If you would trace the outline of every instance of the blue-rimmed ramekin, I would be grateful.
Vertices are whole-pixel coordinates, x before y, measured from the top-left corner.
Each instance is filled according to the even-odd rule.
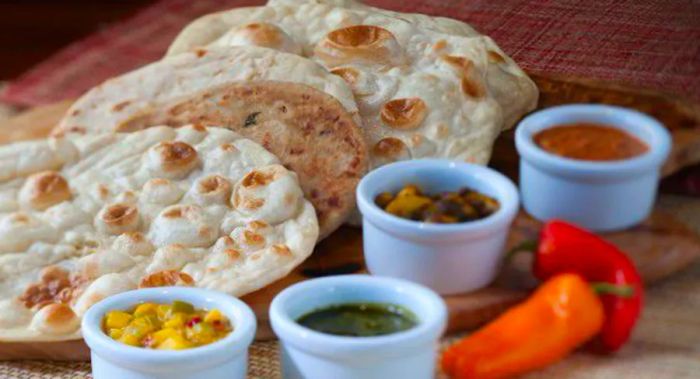
[[[518,191],[510,179],[487,167],[461,162],[438,159],[422,159],[392,163],[373,170],[362,179],[357,189],[357,202],[363,221],[363,241],[365,261],[371,274],[406,279],[422,284],[444,295],[470,292],[488,285],[498,272],[510,226],[519,209]],[[427,193],[439,193],[445,191],[455,191],[467,187],[496,199],[500,205],[499,209],[488,217],[474,221],[452,224],[440,224],[420,222],[400,218],[385,211],[375,204],[375,197],[382,192],[396,193],[407,184],[417,184]]]
[[[554,107],[537,112],[522,120],[516,130],[516,147],[520,156],[520,188],[523,205],[527,212],[539,220],[563,219],[595,231],[612,231],[630,227],[643,221],[651,211],[655,200],[661,167],[669,155],[671,147],[671,139],[667,129],[655,119],[639,112],[616,106],[579,104]],[[557,125],[578,123],[582,122],[606,125],[623,130],[637,137],[648,145],[649,150],[643,154],[629,159],[602,162],[571,159],[550,153],[537,146],[532,137],[539,132]]]
[[[181,287],[162,287],[133,290],[108,297],[94,305],[87,311],[82,321],[82,334],[91,351],[92,372],[95,379],[181,379],[198,378],[217,379],[246,378],[248,349],[253,340],[256,329],[256,318],[251,309],[242,301],[222,293],[197,288]],[[114,340],[102,331],[102,319],[107,312],[113,310],[127,310],[142,302],[171,303],[175,300],[186,301],[198,308],[207,309],[219,309],[230,321],[234,329],[229,335],[220,340],[205,346],[176,351],[164,350],[156,350],[130,346]]]

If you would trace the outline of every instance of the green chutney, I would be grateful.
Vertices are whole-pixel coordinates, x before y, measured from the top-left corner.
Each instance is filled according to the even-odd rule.
[[[408,330],[417,325],[417,317],[409,310],[399,305],[378,303],[350,303],[331,306],[315,310],[298,318],[297,322],[301,325],[316,331],[323,333],[341,336],[366,337],[386,335]]]

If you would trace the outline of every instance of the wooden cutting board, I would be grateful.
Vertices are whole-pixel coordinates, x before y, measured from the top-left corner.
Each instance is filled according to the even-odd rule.
[[[700,112],[694,104],[662,94],[583,80],[533,76],[541,90],[540,107],[573,102],[595,102],[622,105],[646,111],[663,121],[672,132],[674,143],[673,155],[664,169],[664,173],[671,173],[682,167],[700,161]],[[658,206],[652,216],[643,224],[627,231],[608,234],[604,236],[629,253],[649,285],[683,269],[700,257],[700,237]],[[267,339],[273,337],[268,323],[267,310],[270,302],[277,293],[291,284],[314,277],[337,274],[364,273],[365,269],[362,253],[361,229],[343,227],[319,244],[311,257],[287,277],[243,298],[256,312],[259,322],[258,339]],[[536,283],[529,270],[531,257],[524,254],[518,256],[505,268],[492,286],[474,293],[446,297],[449,313],[448,328],[450,332],[472,328],[484,323],[522,299]],[[44,107],[37,108],[0,123],[0,143],[43,137],[47,135],[71,102],[64,102]],[[90,354],[81,340],[49,343],[0,343],[0,359],[23,359],[86,360]],[[514,150],[512,134],[506,133],[498,142],[494,152],[493,166],[513,177],[517,175],[517,155]],[[509,246],[537,236],[540,223],[521,213],[515,221],[509,240]]]

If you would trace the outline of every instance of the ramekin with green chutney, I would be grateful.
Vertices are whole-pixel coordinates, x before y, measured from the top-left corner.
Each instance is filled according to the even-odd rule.
[[[273,330],[279,338],[283,374],[284,378],[329,378],[340,379],[363,378],[431,378],[434,372],[438,341],[446,326],[447,312],[443,299],[430,289],[404,280],[360,275],[347,275],[321,278],[298,283],[286,289],[276,296],[270,307],[270,319]]]

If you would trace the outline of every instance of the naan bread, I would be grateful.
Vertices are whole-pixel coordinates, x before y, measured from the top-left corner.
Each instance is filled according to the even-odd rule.
[[[140,287],[183,285],[213,289],[239,296],[256,290],[284,276],[310,255],[318,236],[318,225],[313,207],[304,197],[295,174],[282,166],[277,158],[259,145],[227,129],[186,126],[178,129],[160,126],[129,134],[76,135],[0,146],[0,323],[0,341],[33,341],[63,340],[79,337],[79,319],[90,306],[106,296]]]
[[[347,1],[312,1],[293,2],[283,0],[264,7],[239,8],[202,17],[185,28],[170,47],[169,54],[176,54],[203,46],[255,45],[284,50],[291,53],[301,50],[303,55],[320,63],[332,72],[346,80],[353,90],[363,121],[373,167],[396,160],[429,157],[443,157],[485,164],[489,159],[493,142],[501,130],[512,126],[519,117],[536,106],[537,86],[488,37],[482,36],[461,22],[379,10]]]
[[[298,174],[305,194],[317,212],[323,238],[344,222],[355,207],[354,190],[368,166],[367,148],[357,121],[357,109],[352,93],[344,81],[313,62],[300,56],[257,47],[221,47],[213,49],[204,49],[171,57],[110,80],[90,91],[74,104],[59,123],[58,131],[104,132],[109,131],[133,131],[160,124],[175,126],[192,123],[223,126],[235,130],[259,143],[280,158],[283,164]],[[228,87],[229,95],[213,98],[217,87]]]
[[[186,99],[152,109],[142,115],[139,124],[179,126],[195,122],[207,125],[221,125],[261,144],[283,162],[285,166],[296,173],[306,196],[315,207],[319,221],[321,239],[345,222],[355,203],[354,190],[367,169],[368,160],[365,143],[360,129],[338,101],[330,95],[301,84],[271,81],[251,81],[247,82],[236,82],[208,89]]]
[[[356,116],[357,108],[352,93],[343,80],[329,73],[320,65],[296,55],[258,47],[225,47],[200,49],[164,59],[118,77],[113,78],[92,89],[74,103],[57,126],[57,131],[72,131],[96,133],[109,131],[128,132],[142,129],[151,125],[140,123],[140,115],[170,102],[188,97],[201,91],[217,86],[234,82],[264,80],[300,83],[324,92],[336,98],[351,115]]]

